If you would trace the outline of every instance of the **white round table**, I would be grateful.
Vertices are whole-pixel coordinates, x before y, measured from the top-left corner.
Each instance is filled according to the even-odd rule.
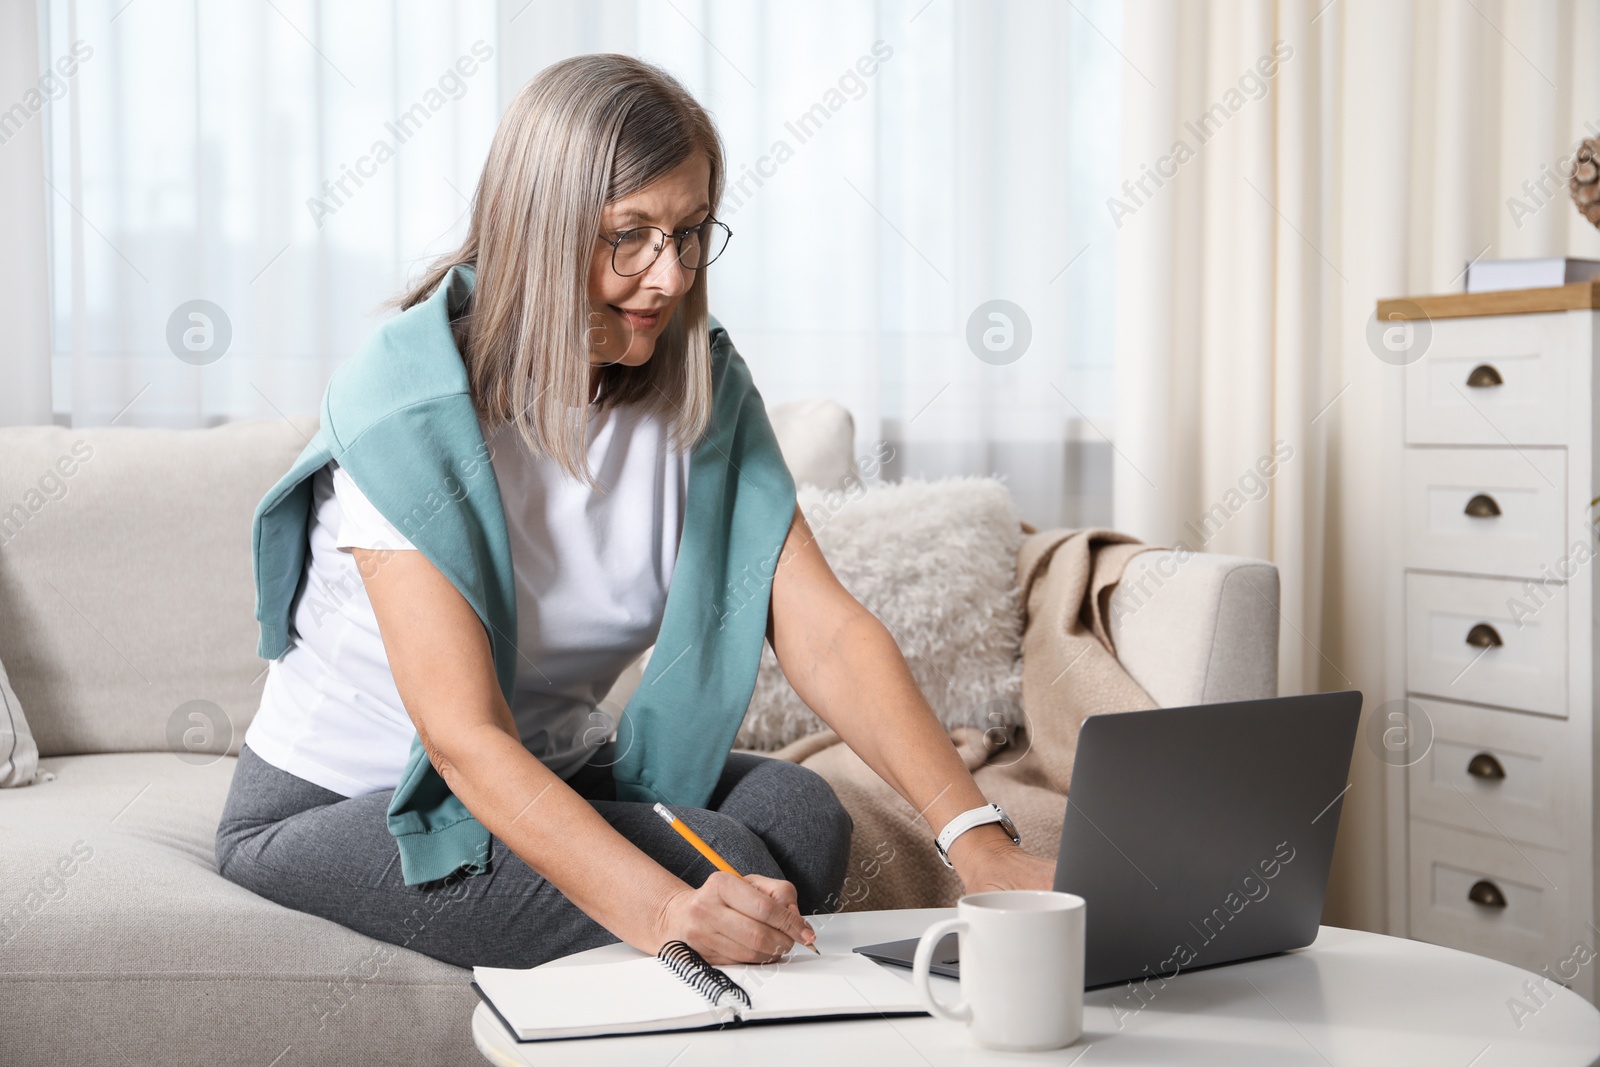
[[[748,1067],[928,1064],[1014,1064],[1032,1062],[1099,1067],[1112,1064],[1213,1065],[1299,1065],[1439,1067],[1587,1067],[1600,1061],[1600,1011],[1567,989],[1552,987],[1535,1014],[1514,1018],[1510,1003],[1534,1004],[1524,984],[1536,977],[1504,963],[1429,944],[1325,926],[1313,946],[1283,955],[1181,975],[1141,1000],[1124,985],[1086,992],[1084,1037],[1071,1048],[1033,1055],[989,1052],[973,1045],[963,1027],[926,1017],[882,1018],[519,1044],[481,1003],[472,1017],[473,1040],[491,1062],[507,1066],[620,1063],[683,1067],[716,1063]],[[928,909],[819,916],[813,920],[824,952],[917,934],[954,910]],[[635,950],[617,944],[568,957],[551,965],[636,957]],[[936,978],[946,999],[957,993],[954,980]]]

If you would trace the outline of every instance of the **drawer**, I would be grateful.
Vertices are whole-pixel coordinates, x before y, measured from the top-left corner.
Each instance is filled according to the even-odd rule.
[[[1410,823],[1409,929],[1411,937],[1495,958],[1534,971],[1570,955],[1571,943],[1566,926],[1568,871],[1567,854],[1526,845],[1516,846],[1498,836],[1485,836],[1412,819]],[[1472,901],[1473,889],[1483,882],[1502,906],[1490,906]]]
[[[1536,596],[1523,588],[1530,583],[1504,579],[1411,573],[1406,574],[1406,653],[1408,690],[1422,695],[1508,707],[1565,717],[1567,684],[1567,587],[1554,583],[1536,583],[1531,586]],[[1489,641],[1485,647],[1472,642]]]
[[[1569,759],[1579,746],[1568,722],[1542,716],[1420,699],[1415,700],[1431,721],[1432,741],[1425,755],[1408,771],[1410,814],[1483,834],[1503,834],[1516,841],[1558,849],[1568,848]]]
[[[1410,448],[1404,449],[1404,562],[1407,567],[1533,577],[1556,573],[1569,541],[1565,527],[1566,457],[1565,449],[1462,449]],[[1581,530],[1572,537],[1587,537]]]
[[[1405,367],[1405,436],[1409,444],[1559,445],[1566,442],[1570,327],[1565,313],[1432,320],[1423,326],[1430,332],[1424,356]],[[1468,385],[1478,367],[1490,368],[1484,376],[1500,384]]]

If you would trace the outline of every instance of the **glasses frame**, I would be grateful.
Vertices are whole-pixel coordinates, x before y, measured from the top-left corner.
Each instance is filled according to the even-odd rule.
[[[709,216],[700,223],[672,233],[652,225],[631,227],[617,232],[615,238],[608,238],[603,234],[599,235],[599,239],[612,247],[611,266],[614,273],[625,278],[637,277],[649,271],[660,256],[669,238],[674,242],[678,261],[686,270],[699,271],[715,262],[724,253],[732,235],[731,229],[719,219]],[[655,254],[648,264],[635,273],[625,274],[617,268],[616,255],[622,241],[629,235],[644,230],[655,230],[662,238],[655,248]],[[723,246],[712,259],[695,267],[690,267],[682,263],[683,240],[707,225],[719,227],[727,234]]]

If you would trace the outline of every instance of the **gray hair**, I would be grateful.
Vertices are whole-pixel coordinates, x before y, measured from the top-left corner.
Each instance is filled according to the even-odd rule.
[[[534,454],[552,457],[568,474],[594,487],[586,453],[590,376],[588,273],[606,204],[630,195],[665,175],[699,150],[710,161],[709,203],[714,214],[723,192],[724,158],[720,137],[706,112],[674,76],[655,66],[621,53],[571,56],[543,69],[518,92],[499,122],[473,200],[470,227],[460,247],[433,262],[418,283],[392,303],[406,309],[426,299],[457,264],[475,267],[476,281],[468,307],[451,325],[466,367],[474,406],[489,428],[512,423]],[[600,369],[600,405],[631,403],[660,414],[671,428],[672,446],[682,451],[699,439],[710,417],[712,393],[706,271],[699,271],[658,340],[652,359],[637,367],[610,364]]]

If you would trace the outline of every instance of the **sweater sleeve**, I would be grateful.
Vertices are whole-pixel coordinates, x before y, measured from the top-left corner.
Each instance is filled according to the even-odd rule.
[[[375,507],[343,467],[331,463],[334,495],[338,503],[340,518],[339,527],[336,533],[336,546],[340,549],[371,549],[416,550],[416,546]]]

